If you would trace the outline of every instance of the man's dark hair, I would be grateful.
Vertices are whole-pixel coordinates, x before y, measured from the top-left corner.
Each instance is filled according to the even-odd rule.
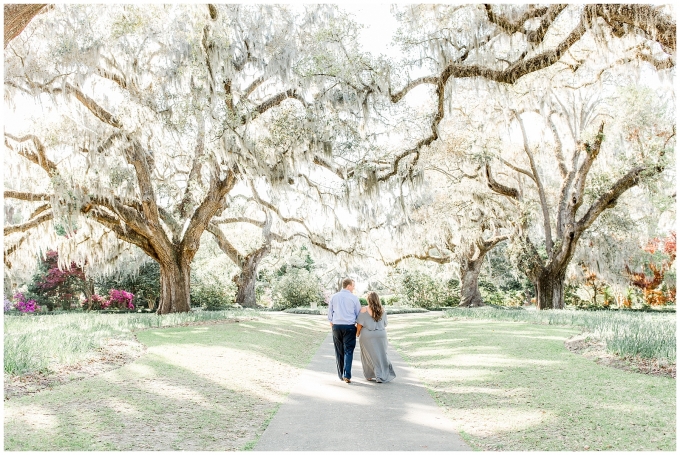
[[[353,283],[354,283],[354,280],[350,278],[346,278],[342,281],[342,285],[343,289],[346,288]]]

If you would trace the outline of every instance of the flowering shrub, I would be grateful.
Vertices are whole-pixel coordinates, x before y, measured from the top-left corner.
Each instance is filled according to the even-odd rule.
[[[102,295],[107,295],[111,289],[124,289],[134,294],[134,304],[138,307],[146,306],[151,309],[154,308],[156,302],[160,296],[160,268],[157,262],[153,261],[149,261],[141,265],[137,271],[132,273],[120,274],[116,272],[109,275],[94,277],[94,284]]]
[[[65,310],[70,310],[73,303],[77,304],[79,295],[87,285],[87,280],[85,276],[83,268],[73,262],[66,268],[62,270],[58,265],[59,261],[58,252],[51,250],[46,252],[44,260],[40,261],[38,273],[33,277],[33,281],[28,287],[28,293],[43,305],[47,306],[48,310],[51,311],[56,307],[60,307]]]
[[[14,307],[18,310],[23,313],[32,313],[39,310],[39,306],[37,305],[36,301],[32,299],[27,299],[22,293],[18,293],[14,295],[15,302]]]
[[[675,286],[674,265],[676,254],[676,232],[672,230],[666,238],[655,238],[649,241],[643,249],[648,254],[644,261],[643,270],[639,272],[630,270],[629,264],[625,264],[625,272],[629,279],[631,284],[642,291],[645,305],[650,306],[661,306],[675,303],[675,296],[676,290]],[[624,306],[629,307],[633,306],[630,299],[624,301]],[[670,276],[672,280],[666,280],[666,275]]]
[[[123,290],[110,289],[109,294],[109,299],[105,302],[107,307],[111,307],[121,309],[134,309],[133,298],[134,300],[134,294]]]
[[[108,301],[103,297],[97,294],[92,294],[89,299],[84,299],[82,302],[83,307],[88,310],[99,310],[104,309],[108,307]]]
[[[88,310],[105,310],[109,308],[124,309],[135,309],[133,301],[134,297],[132,293],[122,290],[110,289],[108,298],[95,294],[91,295],[89,299],[84,299],[81,304]]]
[[[4,312],[6,313],[12,310],[12,304],[10,300],[6,298],[4,298]]]

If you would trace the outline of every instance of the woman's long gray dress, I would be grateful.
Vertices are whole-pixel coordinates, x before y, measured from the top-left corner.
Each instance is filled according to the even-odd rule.
[[[397,377],[387,356],[387,335],[385,329],[387,322],[387,315],[383,314],[380,320],[376,322],[367,312],[358,314],[357,323],[362,325],[362,329],[360,333],[359,340],[363,372],[366,379],[370,379],[375,378],[376,382],[387,382]]]

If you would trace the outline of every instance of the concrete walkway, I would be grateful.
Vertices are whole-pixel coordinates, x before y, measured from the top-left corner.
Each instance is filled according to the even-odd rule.
[[[452,423],[448,420],[411,369],[392,348],[387,350],[397,376],[392,382],[382,384],[366,381],[362,373],[359,343],[355,349],[351,385],[338,380],[332,337],[329,333],[307,368],[300,376],[297,382],[256,445],[254,450],[267,451],[333,451],[337,450],[362,451],[448,451],[471,450],[452,428]]]

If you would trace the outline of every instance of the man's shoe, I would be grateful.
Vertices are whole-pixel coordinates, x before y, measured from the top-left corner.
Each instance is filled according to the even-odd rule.
[[[349,383],[351,383],[351,380],[348,378],[343,378],[344,382]]]

